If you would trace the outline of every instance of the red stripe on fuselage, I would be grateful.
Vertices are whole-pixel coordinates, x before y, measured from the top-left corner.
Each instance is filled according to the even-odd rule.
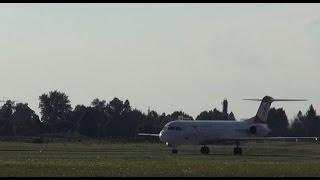
[[[256,116],[254,122],[255,123],[265,124],[266,122],[261,119],[260,118]]]

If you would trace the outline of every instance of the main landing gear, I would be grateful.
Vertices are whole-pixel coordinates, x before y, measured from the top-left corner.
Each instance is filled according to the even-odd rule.
[[[236,146],[238,146],[234,148],[234,155],[238,155],[236,154],[242,155],[242,148],[239,147],[239,141],[236,141]]]
[[[202,149],[200,150],[201,154],[209,154],[209,147],[204,146],[200,148]]]

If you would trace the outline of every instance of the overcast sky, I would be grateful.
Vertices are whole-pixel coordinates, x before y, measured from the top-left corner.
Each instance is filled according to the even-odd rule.
[[[229,103],[229,112],[232,111],[237,119],[248,118],[256,114],[260,102],[243,101],[242,98],[261,98],[266,95],[276,98],[306,98],[307,102],[274,102],[271,107],[284,108],[289,119],[293,119],[300,109],[304,114],[312,103],[319,115],[320,104],[320,4],[183,4],[64,4],[0,4],[0,72],[1,80],[0,97],[25,102],[40,115],[39,104],[39,95],[56,90],[68,94],[73,108],[79,104],[89,106],[94,98],[104,99],[108,102],[117,97],[123,101],[128,99],[134,108],[147,112],[148,106],[160,114],[164,112],[169,114],[176,110],[181,110],[195,118],[201,111],[215,109],[222,110],[221,102],[226,97]]]

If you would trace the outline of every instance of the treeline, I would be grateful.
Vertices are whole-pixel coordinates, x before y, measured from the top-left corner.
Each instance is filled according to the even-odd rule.
[[[129,100],[123,101],[115,97],[114,99],[108,102],[97,98],[92,101],[91,106],[78,105],[73,109],[71,106],[70,101],[65,93],[57,91],[52,91],[47,94],[42,94],[39,98],[39,105],[41,116],[41,120],[33,110],[29,108],[27,103],[18,103],[8,100],[0,108],[0,136],[17,136],[66,137],[71,138],[75,137],[100,138],[118,137],[123,138],[134,138],[138,132],[151,133],[159,133],[163,126],[170,121],[176,120],[182,116],[186,119],[193,120],[193,117],[182,111],[175,111],[170,114],[160,114],[152,110],[144,113],[137,109],[131,107]],[[283,109],[271,109],[268,118],[268,126],[273,130],[272,135],[277,136],[289,135],[294,136],[319,136],[320,128],[320,123],[315,111],[311,105],[307,113],[303,115],[300,110],[294,121],[293,125],[289,127],[288,119]],[[223,111],[221,112],[216,109],[201,112],[195,120],[203,119],[210,120],[235,120],[234,113],[227,113],[227,101],[225,100],[223,106]]]
[[[320,137],[320,117],[318,116],[317,115],[315,110],[311,104],[310,106],[306,113],[304,115],[300,110],[298,113],[291,124],[290,125],[285,112],[282,108],[277,109],[273,108],[270,109],[267,121],[268,125],[268,126],[272,131],[269,136],[289,136],[308,137],[306,136],[313,137]]]

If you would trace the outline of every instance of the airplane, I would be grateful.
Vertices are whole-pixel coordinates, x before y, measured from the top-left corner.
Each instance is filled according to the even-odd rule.
[[[266,137],[271,131],[267,125],[267,119],[270,108],[272,102],[277,101],[307,101],[304,99],[275,99],[269,96],[264,96],[263,99],[245,99],[243,100],[261,101],[260,105],[256,114],[254,117],[241,121],[213,120],[175,120],[167,123],[160,132],[159,134],[154,134],[138,133],[138,135],[145,136],[155,136],[159,137],[160,141],[166,144],[166,146],[173,148],[171,153],[178,154],[177,145],[202,145],[200,150],[201,154],[209,154],[209,148],[207,145],[223,143],[235,143],[236,147],[234,149],[234,155],[242,155],[242,148],[239,146],[241,141],[263,141],[267,140],[306,139],[313,139],[317,141],[318,137]]]

